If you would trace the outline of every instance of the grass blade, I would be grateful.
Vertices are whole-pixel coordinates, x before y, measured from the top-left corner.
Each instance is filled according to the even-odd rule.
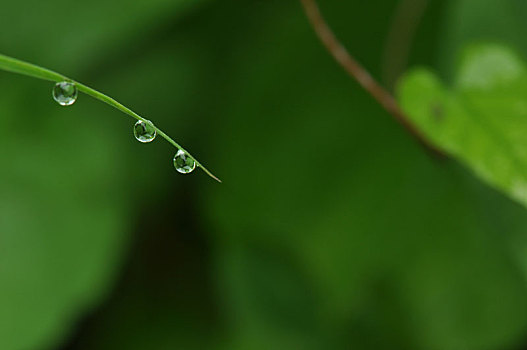
[[[42,67],[0,54],[0,70],[11,72],[49,81],[57,82],[68,81],[74,83],[80,92],[84,93],[113,107],[126,114],[136,119],[145,122],[149,122],[129,108],[120,103],[114,99],[98,91],[83,84],[73,80],[63,75]],[[155,131],[172,145],[177,148],[185,152],[190,158],[196,162],[197,167],[201,168],[205,173],[215,180],[221,183],[221,180],[214,175],[186,150],[154,124]]]

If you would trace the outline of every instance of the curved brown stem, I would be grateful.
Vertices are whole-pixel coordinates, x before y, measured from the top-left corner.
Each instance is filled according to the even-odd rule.
[[[313,28],[321,41],[335,59],[345,70],[351,77],[358,81],[359,84],[389,113],[413,136],[425,147],[437,155],[443,155],[443,153],[424,137],[420,130],[416,128],[407,115],[401,109],[392,95],[374,79],[368,71],[352,56],[349,53],[336,37],[323,17],[315,0],[300,0],[310,21]]]

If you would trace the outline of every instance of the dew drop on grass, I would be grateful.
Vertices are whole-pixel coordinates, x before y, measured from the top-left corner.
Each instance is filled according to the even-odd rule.
[[[62,106],[69,106],[73,104],[77,100],[78,92],[77,88],[74,83],[63,81],[65,82],[60,82],[56,84],[54,88],[52,93],[54,100]]]
[[[178,151],[174,157],[174,166],[179,173],[186,174],[191,173],[196,167],[196,162],[191,158],[183,151],[182,150],[178,150]]]
[[[134,128],[134,135],[135,137],[139,142],[146,143],[153,141],[155,138],[157,133],[152,123],[149,121],[145,122],[140,120],[135,123]]]

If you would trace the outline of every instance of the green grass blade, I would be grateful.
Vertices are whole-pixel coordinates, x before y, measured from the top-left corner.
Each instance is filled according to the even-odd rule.
[[[48,69],[0,54],[0,70],[16,73],[44,80],[58,82],[67,81],[72,82],[77,86],[78,90],[117,109],[126,114],[138,120],[146,122],[149,121],[114,99],[94,89]],[[197,166],[203,170],[208,175],[215,180],[221,183],[221,181],[206,168],[194,157],[175,141],[154,124],[154,127],[157,133],[175,147],[185,152],[189,157],[195,161]]]

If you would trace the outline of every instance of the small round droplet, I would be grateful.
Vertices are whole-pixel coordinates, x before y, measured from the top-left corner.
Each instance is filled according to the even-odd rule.
[[[63,81],[65,82],[60,82],[56,84],[54,88],[52,93],[54,100],[62,106],[68,106],[73,104],[77,100],[78,92],[77,88],[74,83]]]
[[[134,135],[137,140],[143,143],[147,143],[153,141],[155,138],[157,133],[153,125],[150,121],[146,122],[140,120],[135,123],[134,128]]]
[[[191,173],[196,167],[196,162],[191,158],[185,152],[181,150],[178,150],[178,151],[174,157],[174,166],[179,173],[186,174]]]

